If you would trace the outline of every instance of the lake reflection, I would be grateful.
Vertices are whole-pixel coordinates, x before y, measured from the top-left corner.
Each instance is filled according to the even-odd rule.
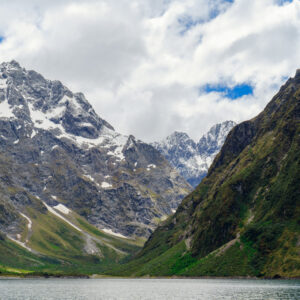
[[[213,300],[217,299],[252,300],[292,300],[300,299],[300,280],[267,280],[205,279],[30,279],[22,280],[4,279],[0,281],[0,299],[7,300],[13,299],[18,300],[24,299],[37,300],[51,299],[56,300],[73,299],[71,300],[96,299],[128,299],[132,300],[139,299],[194,299]]]

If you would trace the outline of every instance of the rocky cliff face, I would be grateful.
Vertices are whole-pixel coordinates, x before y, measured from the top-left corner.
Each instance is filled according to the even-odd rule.
[[[300,277],[300,261],[299,257],[300,245],[300,191],[299,187],[300,181],[300,71],[298,70],[294,78],[290,78],[261,113],[257,117],[237,125],[230,132],[220,152],[216,157],[206,176],[198,187],[184,199],[174,215],[172,216],[153,233],[136,259],[123,270],[123,274],[148,275],[222,276],[296,277]]]
[[[198,144],[185,133],[179,132],[175,132],[162,141],[151,144],[164,155],[167,159],[192,186],[196,187],[206,175],[209,168],[215,157],[220,150],[226,138],[228,133],[236,124],[234,121],[227,121],[215,125],[204,135],[200,139]]]
[[[180,202],[190,189],[189,185],[169,164],[155,148],[131,136],[125,136],[117,133],[109,123],[99,117],[81,93],[73,93],[58,81],[47,80],[35,71],[28,71],[20,67],[16,61],[0,64],[0,230],[14,236],[25,221],[21,214],[30,206],[42,212],[47,210],[43,202],[52,207],[61,204],[84,217],[92,224],[100,228],[127,236],[138,236],[147,237],[156,226],[159,220],[174,212]]]

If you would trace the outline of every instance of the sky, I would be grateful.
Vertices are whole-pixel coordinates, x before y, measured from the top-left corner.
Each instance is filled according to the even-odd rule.
[[[27,69],[34,69],[48,79],[59,80],[74,92],[83,92],[101,118],[105,119],[119,132],[133,135],[147,142],[158,141],[175,131],[184,131],[197,141],[212,125],[228,120],[243,121],[256,116],[271,99],[288,77],[292,77],[300,66],[300,0],[186,0],[182,1],[164,0],[63,0],[0,0],[0,62],[14,59]]]

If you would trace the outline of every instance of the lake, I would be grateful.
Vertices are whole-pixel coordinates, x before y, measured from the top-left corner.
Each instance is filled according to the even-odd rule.
[[[13,299],[16,300],[46,300],[44,299],[58,300],[71,299],[69,300],[103,299],[107,300],[114,299],[194,299],[213,300],[217,299],[252,300],[279,300],[300,299],[300,280],[268,280],[224,279],[0,279],[0,299],[7,300]]]

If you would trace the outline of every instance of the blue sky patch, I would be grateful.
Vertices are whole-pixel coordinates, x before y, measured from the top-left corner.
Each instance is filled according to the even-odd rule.
[[[215,92],[224,94],[225,97],[234,100],[246,95],[252,95],[253,93],[253,88],[251,85],[244,83],[246,84],[243,84],[237,85],[233,87],[229,87],[224,85],[206,85],[203,90],[206,93]]]
[[[0,42],[1,44],[4,40],[4,37],[2,36],[0,36]]]
[[[193,18],[189,16],[184,16],[183,18],[179,18],[178,20],[179,24],[183,27],[183,29],[180,33],[181,35],[185,34],[188,30],[197,25],[203,23],[203,20],[193,20]]]
[[[292,0],[278,0],[278,4],[281,6],[285,4],[286,3],[290,3],[294,1]]]
[[[206,18],[202,19],[203,18],[196,19],[191,16],[187,15],[185,15],[178,19],[179,24],[183,27],[183,30],[181,30],[180,34],[183,35],[192,28],[197,25],[200,24],[210,21],[215,18],[219,15],[221,11],[217,8],[211,10],[207,19]],[[223,2],[233,3],[235,1],[233,0],[223,0]]]

